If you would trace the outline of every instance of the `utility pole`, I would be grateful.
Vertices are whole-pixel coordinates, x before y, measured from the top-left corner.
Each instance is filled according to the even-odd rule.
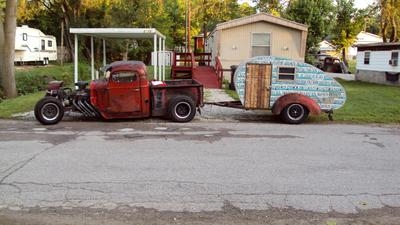
[[[191,51],[190,42],[191,35],[190,34],[190,27],[191,21],[190,23],[191,12],[191,8],[190,10],[191,5],[190,4],[191,0],[187,0],[186,3],[186,30],[185,28],[186,34],[185,33],[186,39],[186,45],[185,47],[187,52],[189,52]]]

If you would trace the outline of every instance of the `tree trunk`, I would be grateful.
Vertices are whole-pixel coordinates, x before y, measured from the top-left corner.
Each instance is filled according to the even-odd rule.
[[[3,71],[3,61],[2,59],[4,55],[4,27],[2,22],[0,22],[0,97],[3,97],[1,93],[2,93],[3,87],[2,89]]]
[[[17,5],[17,0],[7,0],[6,2],[5,17],[3,31],[4,29],[4,41],[3,50],[1,58],[2,62],[2,82],[5,96],[9,98],[13,98],[17,96],[15,77],[14,65],[15,45],[16,19]]]
[[[396,16],[394,15],[393,14],[391,19],[392,21],[392,32],[391,36],[390,40],[391,38],[390,42],[397,42],[398,40],[397,33],[397,29]]]
[[[343,48],[342,53],[342,59],[345,65],[348,66],[347,55],[346,48]]]
[[[74,54],[74,42],[71,37],[70,32],[69,34],[70,22],[69,15],[67,10],[68,8],[69,7],[64,4],[61,4],[61,9],[63,13],[63,23],[65,26],[64,39],[66,42],[67,48],[73,59],[75,57]]]

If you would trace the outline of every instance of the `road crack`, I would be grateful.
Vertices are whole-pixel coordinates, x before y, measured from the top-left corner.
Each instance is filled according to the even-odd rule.
[[[6,179],[23,168],[39,156],[44,153],[52,149],[55,146],[51,146],[35,154],[29,158],[25,160],[20,161],[14,164],[10,167],[4,170],[4,171],[8,172],[7,174],[3,176],[0,180],[0,185],[3,184]],[[18,167],[15,167],[16,166]]]

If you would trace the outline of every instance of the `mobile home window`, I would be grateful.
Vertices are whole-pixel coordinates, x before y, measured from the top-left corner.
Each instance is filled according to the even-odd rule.
[[[391,53],[391,65],[394,66],[398,66],[399,54],[399,52],[395,51]]]
[[[271,46],[270,41],[270,33],[253,33],[252,36],[252,56],[270,55],[270,50]]]
[[[50,39],[48,42],[48,47],[52,47],[52,41]]]
[[[27,41],[28,38],[27,33],[23,33],[22,35],[23,41]]]
[[[365,52],[364,55],[364,64],[370,64],[370,52]]]
[[[293,67],[279,67],[278,74],[279,80],[294,80],[295,78],[295,68]]]

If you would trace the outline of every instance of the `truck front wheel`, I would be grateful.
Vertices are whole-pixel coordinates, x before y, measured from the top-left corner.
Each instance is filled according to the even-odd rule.
[[[196,111],[194,102],[190,97],[181,95],[183,96],[177,96],[172,99],[169,104],[168,111],[168,115],[170,119],[176,122],[188,122],[192,120],[195,116]]]
[[[285,107],[283,111],[281,113],[281,117],[284,122],[291,124],[300,124],[304,122],[308,117],[309,111],[306,107],[300,104],[296,103],[292,103]]]
[[[34,110],[35,118],[41,123],[45,125],[50,125],[58,123],[63,117],[64,113],[64,108],[62,104],[57,98],[51,97],[46,97],[39,100],[39,101],[35,106]]]

